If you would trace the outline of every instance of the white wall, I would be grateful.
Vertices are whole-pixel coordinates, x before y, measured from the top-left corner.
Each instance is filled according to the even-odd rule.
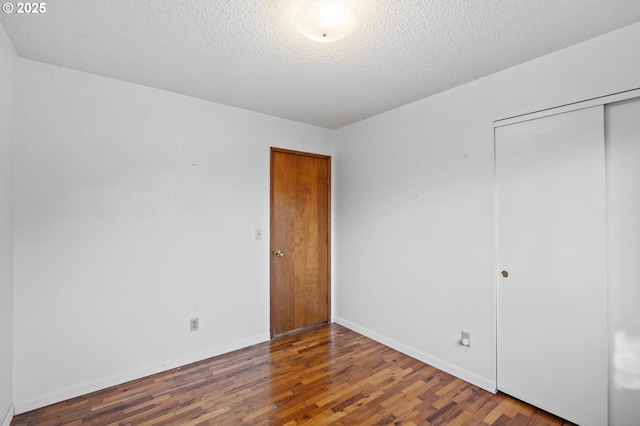
[[[494,178],[493,120],[640,87],[640,23],[631,26],[341,129],[336,134],[337,181],[336,202],[336,303],[335,320],[490,390],[495,389],[496,372],[494,278]],[[462,329],[471,333],[471,348],[464,348],[458,344]]]
[[[2,26],[0,24],[0,424],[8,424],[13,412],[13,237],[13,125],[16,76],[15,72],[17,59],[16,54]]]
[[[15,400],[17,413],[89,391],[269,339],[269,146],[273,146],[332,155],[334,143],[328,130],[114,80],[20,59],[16,127],[15,274]],[[189,318],[200,318],[200,332],[189,332]],[[263,241],[255,241],[254,230],[259,227],[264,231]]]

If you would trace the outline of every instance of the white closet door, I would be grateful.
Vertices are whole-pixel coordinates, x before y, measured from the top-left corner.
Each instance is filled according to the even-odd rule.
[[[610,426],[624,426],[640,424],[640,99],[606,105],[607,135],[606,147],[607,157],[608,248],[610,351]]]
[[[607,325],[604,112],[601,106],[556,115],[496,128],[497,254],[497,378],[499,390],[583,426],[607,424]]]

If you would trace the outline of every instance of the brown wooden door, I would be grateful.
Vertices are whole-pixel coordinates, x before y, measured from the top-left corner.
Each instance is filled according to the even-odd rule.
[[[271,335],[274,336],[316,324],[328,322],[329,318],[330,253],[329,249],[330,197],[330,157],[271,148]]]

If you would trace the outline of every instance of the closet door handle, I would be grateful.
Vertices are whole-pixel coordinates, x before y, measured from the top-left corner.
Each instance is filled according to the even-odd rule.
[[[504,269],[501,273],[502,277],[507,278],[509,275],[508,271],[504,271]]]

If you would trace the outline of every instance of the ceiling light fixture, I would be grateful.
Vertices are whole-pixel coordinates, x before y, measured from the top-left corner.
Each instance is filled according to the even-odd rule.
[[[294,18],[295,25],[298,31],[310,39],[321,42],[332,42],[346,37],[352,33],[355,28],[357,21],[355,14],[347,7],[343,4],[334,0],[315,0],[310,3],[302,7],[296,14]]]

